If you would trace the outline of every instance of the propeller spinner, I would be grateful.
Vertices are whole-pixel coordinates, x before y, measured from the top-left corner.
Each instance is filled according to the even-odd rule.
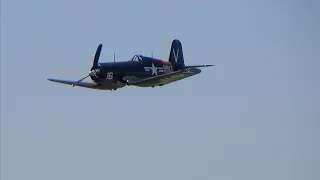
[[[93,77],[91,76],[96,76],[102,71],[99,68],[98,63],[102,47],[102,43],[101,45],[100,43],[96,51],[94,58],[93,64],[90,70],[88,75],[84,77],[77,81],[77,84],[81,82],[85,79],[90,76]]]

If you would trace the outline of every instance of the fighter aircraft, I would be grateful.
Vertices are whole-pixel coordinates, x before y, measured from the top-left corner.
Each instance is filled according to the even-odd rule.
[[[185,65],[184,60],[182,46],[181,42],[175,38],[172,42],[168,61],[161,60],[156,58],[140,55],[134,55],[131,60],[115,62],[108,62],[98,63],[102,47],[102,44],[99,44],[94,57],[93,64],[87,76],[78,80],[67,80],[48,78],[47,80],[60,83],[87,88],[103,90],[115,90],[127,86],[150,87],[161,86],[201,73],[200,67],[208,67],[214,65],[195,65],[189,66]],[[86,82],[82,80],[90,77],[93,82]]]

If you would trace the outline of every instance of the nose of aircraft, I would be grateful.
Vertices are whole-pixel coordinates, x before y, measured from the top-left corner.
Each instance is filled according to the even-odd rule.
[[[104,74],[108,72],[113,72],[114,71],[114,67],[113,63],[101,63],[100,66],[101,72]]]

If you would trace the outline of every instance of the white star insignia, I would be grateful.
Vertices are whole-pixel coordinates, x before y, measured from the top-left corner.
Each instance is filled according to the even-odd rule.
[[[153,74],[157,75],[157,70],[158,68],[154,66],[153,62],[152,65],[153,66],[149,68],[152,70],[152,76]]]

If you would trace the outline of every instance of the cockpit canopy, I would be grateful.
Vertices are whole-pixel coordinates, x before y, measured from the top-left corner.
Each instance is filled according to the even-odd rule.
[[[137,55],[133,56],[131,60],[135,62],[141,62],[142,60],[142,56],[140,55]]]

